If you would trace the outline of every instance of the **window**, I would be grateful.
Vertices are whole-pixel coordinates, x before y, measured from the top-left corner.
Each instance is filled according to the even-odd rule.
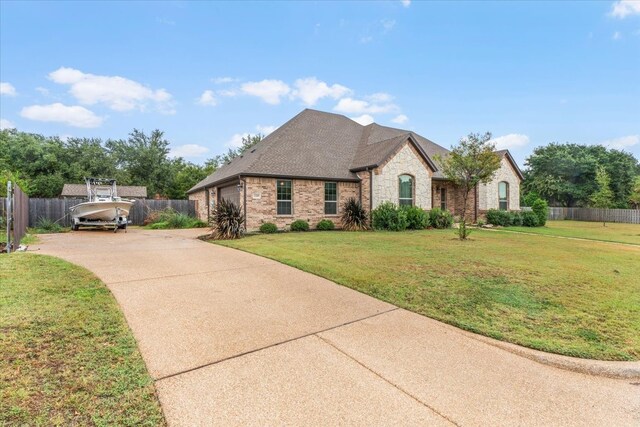
[[[337,215],[337,183],[333,182],[325,182],[324,189],[324,213],[327,215]]]
[[[277,215],[292,215],[292,181],[288,180],[277,180]]]
[[[413,178],[408,175],[399,175],[399,206],[413,206]]]
[[[441,206],[440,206],[443,211],[447,209],[447,197],[446,188],[441,188],[440,191],[440,202]]]
[[[502,210],[508,210],[508,201],[509,185],[508,183],[503,181],[499,183],[498,189],[499,201],[499,209]]]

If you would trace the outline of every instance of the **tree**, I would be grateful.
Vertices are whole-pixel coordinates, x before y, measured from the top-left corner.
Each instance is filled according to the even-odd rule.
[[[613,193],[610,187],[610,177],[603,166],[598,166],[596,174],[596,181],[599,188],[591,195],[590,199],[592,207],[605,209],[610,208],[613,204]],[[606,222],[603,221],[603,226],[606,226]]]
[[[630,205],[635,209],[640,209],[640,175],[635,178],[634,186],[628,200]]]
[[[490,142],[492,134],[487,131],[484,135],[473,133],[460,140],[458,145],[453,147],[447,157],[436,156],[437,161],[441,164],[442,173],[461,190],[463,198],[463,205],[459,230],[459,236],[461,240],[466,239],[469,233],[466,227],[467,202],[470,194],[478,184],[491,182],[495,173],[500,167],[501,159],[495,152],[495,144]]]
[[[543,147],[537,147],[532,154],[526,161],[527,168],[522,186],[523,193],[536,192],[553,206],[565,206],[569,207],[590,205],[590,196],[597,189],[596,174],[597,166],[603,165],[610,177],[616,177],[611,184],[611,189],[613,193],[613,207],[624,208],[628,206],[628,198],[633,187],[633,183],[638,170],[638,162],[632,154],[595,145],[561,144],[553,143]]]
[[[265,136],[259,133],[255,135],[248,134],[242,137],[241,145],[237,149],[229,148],[227,152],[221,155],[218,155],[208,160],[204,165],[211,168],[215,171],[218,168],[227,164],[237,157],[240,156],[253,147],[263,139]]]

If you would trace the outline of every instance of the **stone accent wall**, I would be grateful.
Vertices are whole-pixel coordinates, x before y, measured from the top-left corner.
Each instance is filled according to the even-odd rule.
[[[452,183],[448,181],[433,181],[432,189],[433,193],[433,207],[441,207],[441,193],[437,190],[442,187],[446,188],[447,196],[447,210],[455,216],[459,217],[461,216],[464,203],[463,191]],[[474,220],[476,199],[474,189],[468,196],[466,214],[467,220]]]
[[[294,220],[301,219],[308,221],[311,228],[315,228],[318,221],[325,218],[333,221],[340,228],[340,217],[343,203],[350,197],[359,198],[360,194],[360,184],[355,182],[338,182],[338,215],[324,215],[324,181],[312,180],[292,180],[293,191],[292,210],[293,214],[289,216],[276,214],[276,178],[247,177],[245,187],[246,194],[247,230],[252,231],[259,229],[260,225],[266,222],[272,222],[282,229],[287,229]]]
[[[357,176],[361,179],[360,192],[361,198],[360,200],[365,211],[370,212],[370,201],[371,197],[370,184],[370,171],[362,171],[357,173]]]
[[[188,196],[189,200],[196,200],[196,215],[200,220],[207,221],[207,209],[206,194],[205,190],[199,190],[199,191],[192,193]]]
[[[493,180],[488,184],[481,184],[479,187],[479,210],[484,212],[490,209],[499,209],[498,188],[499,182],[504,181],[509,182],[509,191],[508,195],[509,205],[509,210],[520,210],[520,179],[507,157],[503,157],[500,168],[497,172]]]
[[[414,204],[427,210],[431,209],[431,178],[432,172],[426,163],[412,145],[408,141],[391,159],[374,171],[373,180],[373,207],[374,209],[382,203],[388,201],[399,204],[399,175],[406,174],[413,176],[414,180]]]

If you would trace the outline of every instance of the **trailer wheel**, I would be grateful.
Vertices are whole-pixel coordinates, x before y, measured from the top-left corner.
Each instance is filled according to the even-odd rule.
[[[77,224],[73,224],[71,228],[73,232],[74,231],[78,231],[79,229],[79,225]]]

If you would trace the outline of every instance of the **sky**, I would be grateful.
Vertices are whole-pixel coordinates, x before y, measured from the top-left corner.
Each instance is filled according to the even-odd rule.
[[[135,128],[149,132],[160,128],[171,143],[171,154],[198,164],[239,144],[244,134],[269,133],[307,107],[342,114],[364,124],[375,123],[411,130],[449,149],[468,133],[491,131],[498,148],[508,148],[522,168],[535,147],[555,142],[599,144],[629,152],[640,158],[640,1],[540,2],[431,2],[409,1],[347,2],[146,2],[18,2],[1,0],[0,9],[0,127],[63,137],[125,138]]]

